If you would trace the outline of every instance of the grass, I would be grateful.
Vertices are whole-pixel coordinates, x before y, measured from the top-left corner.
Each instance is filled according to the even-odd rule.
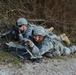
[[[0,54],[0,60],[1,62],[10,63],[10,62],[16,64],[18,64],[20,62],[20,58],[13,54],[7,50],[3,51],[1,51]]]

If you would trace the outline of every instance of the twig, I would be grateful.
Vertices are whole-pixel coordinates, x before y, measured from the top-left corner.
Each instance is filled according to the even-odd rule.
[[[42,25],[49,21],[50,20],[47,20],[41,24],[39,25]]]
[[[26,19],[29,21],[35,21],[33,22],[39,21],[37,22],[42,21],[44,22],[46,20],[42,19]]]

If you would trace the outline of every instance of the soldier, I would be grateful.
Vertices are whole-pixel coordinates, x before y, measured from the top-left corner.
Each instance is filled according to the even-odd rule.
[[[76,46],[70,46],[70,47],[66,47],[66,46],[62,45],[62,43],[59,41],[53,38],[53,39],[48,36],[44,28],[40,26],[37,27],[35,27],[35,29],[33,30],[32,37],[30,38],[31,40],[25,38],[23,39],[23,44],[25,46],[27,45],[28,48],[32,52],[33,55],[37,57],[37,56],[42,56],[43,55],[46,54],[46,56],[53,57],[53,56],[60,56],[60,55],[69,55],[70,53],[72,53],[76,51]],[[26,42],[28,42],[28,44]],[[33,40],[31,41],[31,40]]]
[[[21,43],[22,41],[22,39],[25,38],[29,38],[31,35],[32,30],[33,30],[36,25],[28,23],[26,19],[24,18],[19,18],[16,23],[16,26],[18,30],[17,35],[18,38]]]

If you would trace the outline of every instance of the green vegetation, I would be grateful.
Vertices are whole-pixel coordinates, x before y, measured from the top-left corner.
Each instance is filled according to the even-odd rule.
[[[16,64],[18,64],[20,62],[20,58],[15,55],[9,51],[7,50],[0,52],[0,60],[1,62],[10,63],[10,62]]]

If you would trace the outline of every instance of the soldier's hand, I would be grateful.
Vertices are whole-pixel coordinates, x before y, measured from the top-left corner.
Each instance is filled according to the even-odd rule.
[[[24,38],[22,42],[24,46],[34,47],[32,46],[34,45],[33,42],[31,40]]]
[[[18,29],[18,33],[21,33],[20,29],[19,31]]]

